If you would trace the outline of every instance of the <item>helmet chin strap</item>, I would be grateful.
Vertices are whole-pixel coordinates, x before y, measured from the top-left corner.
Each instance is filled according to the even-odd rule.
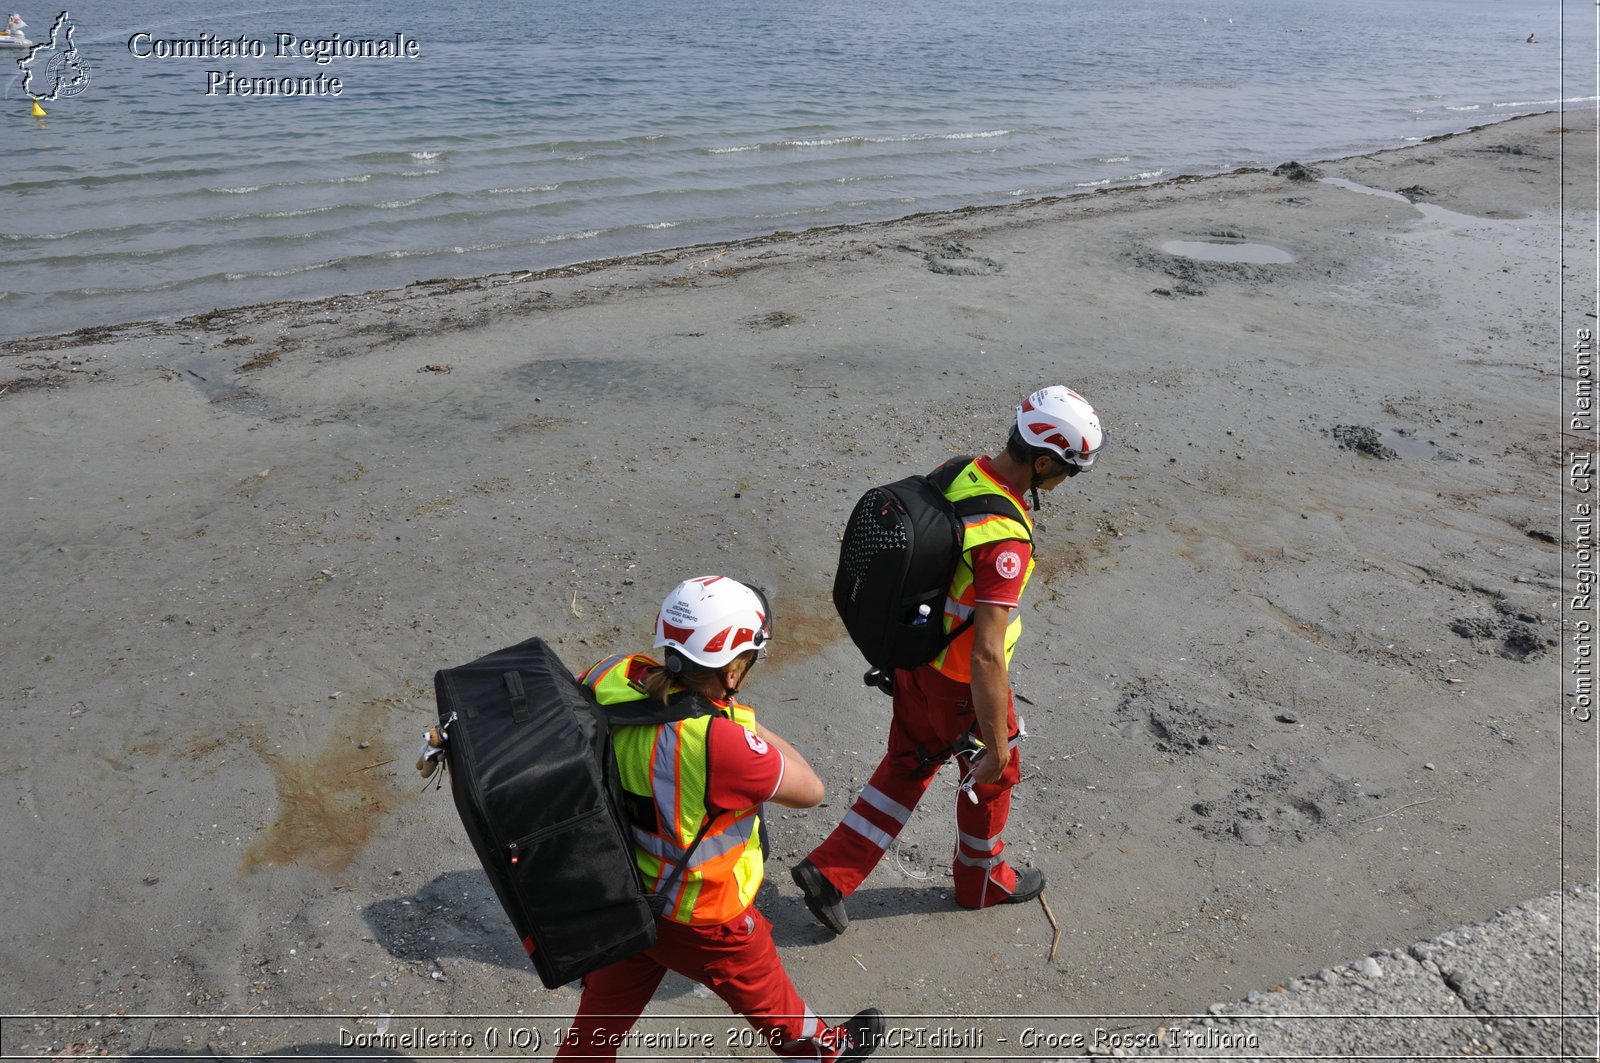
[[[1032,477],[1029,487],[1032,498],[1032,507],[1035,512],[1040,510],[1041,502],[1039,492],[1039,484],[1044,480],[1052,478],[1060,473],[1053,471],[1048,474],[1040,473],[1034,465],[1030,467]],[[1069,478],[1076,476],[1082,469],[1075,461],[1064,461],[1051,455],[1053,461],[1064,470],[1065,476]]]
[[[1032,501],[1032,508],[1034,512],[1039,512],[1041,508],[1041,500],[1039,492],[1039,484],[1050,477],[1039,472],[1036,466],[1037,457],[1030,467],[1031,479],[1029,487]]]

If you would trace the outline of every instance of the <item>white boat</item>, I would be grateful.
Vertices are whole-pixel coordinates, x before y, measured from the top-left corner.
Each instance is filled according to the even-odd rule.
[[[33,47],[34,43],[26,35],[24,31],[26,24],[21,18],[19,14],[11,13],[7,19],[5,27],[0,30],[0,49],[19,50]]]

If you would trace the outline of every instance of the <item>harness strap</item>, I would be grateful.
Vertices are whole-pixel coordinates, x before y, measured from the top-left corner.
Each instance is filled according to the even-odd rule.
[[[663,915],[669,902],[669,898],[692,857],[695,850],[704,837],[717,814],[708,808],[708,812],[694,838],[685,850],[681,859],[674,861],[673,871],[657,891],[650,894],[647,898],[647,903],[654,917],[659,918]]]
[[[658,725],[706,716],[722,715],[708,699],[698,693],[685,692],[671,698],[667,706],[642,702],[625,702],[601,707],[608,726],[643,725]],[[652,915],[658,918],[666,911],[670,896],[692,859],[695,851],[720,813],[708,806],[701,824],[689,846],[683,850],[681,858],[674,860],[672,872],[647,899]]]

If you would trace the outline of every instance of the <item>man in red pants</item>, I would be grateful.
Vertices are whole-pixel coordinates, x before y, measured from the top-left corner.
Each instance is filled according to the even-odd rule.
[[[974,621],[932,661],[914,669],[896,669],[892,677],[893,709],[887,752],[858,799],[829,837],[791,872],[815,917],[837,935],[849,925],[844,903],[886,853],[941,766],[954,755],[964,772],[956,810],[958,837],[953,863],[956,903],[969,909],[1026,901],[1038,896],[1045,886],[1044,872],[1032,867],[1018,871],[1004,860],[1003,830],[1009,814],[1011,790],[1021,776],[1017,721],[1009,683],[1009,661],[1021,628],[1020,599],[1032,569],[1032,526],[1022,495],[1052,489],[1092,465],[1105,439],[1091,404],[1069,388],[1054,385],[1033,393],[1019,408],[1005,448],[997,455],[980,457],[958,472],[945,494],[953,502],[991,493],[1011,498],[1018,518],[982,512],[964,519],[962,555],[947,596],[943,624],[948,634],[970,617]]]
[[[816,806],[824,795],[823,783],[795,747],[757,722],[754,709],[737,701],[739,690],[770,639],[770,612],[763,594],[725,576],[687,580],[670,592],[657,616],[655,647],[664,651],[662,663],[640,654],[618,655],[595,664],[580,677],[602,707],[652,698],[684,710],[685,717],[658,725],[616,725],[611,732],[638,865],[647,886],[665,900],[655,945],[643,952],[586,974],[577,1013],[562,1039],[556,1058],[614,1060],[668,969],[711,988],[754,1027],[763,1042],[779,1057],[849,1063],[869,1057],[883,1037],[883,1015],[869,1007],[838,1026],[825,1023],[805,1004],[781,964],[767,919],[752,904],[764,877],[759,807],[767,800],[795,808]]]

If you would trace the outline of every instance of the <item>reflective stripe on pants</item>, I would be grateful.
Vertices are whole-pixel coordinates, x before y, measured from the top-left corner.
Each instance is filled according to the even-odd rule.
[[[835,1058],[840,1030],[821,1021],[801,998],[780,961],[767,920],[753,907],[727,923],[714,926],[691,926],[664,919],[658,921],[658,941],[648,950],[585,975],[579,1006],[555,1059],[614,1060],[628,1030],[633,1027],[669,969],[711,989],[765,1038],[774,1053],[782,1057],[826,1061]]]
[[[926,769],[922,757],[946,749],[975,726],[970,687],[947,678],[929,666],[896,672],[893,714],[886,753],[862,793],[829,837],[808,858],[845,897],[854,892],[883,856],[936,775]],[[1015,887],[1015,871],[1003,860],[1003,831],[1009,815],[1011,790],[1021,776],[1020,753],[1013,741],[1011,758],[997,782],[972,787],[975,802],[958,792],[955,813],[958,839],[952,864],[957,904],[971,908],[985,907],[1003,901]],[[1017,731],[1014,707],[1008,705],[1008,732]]]

